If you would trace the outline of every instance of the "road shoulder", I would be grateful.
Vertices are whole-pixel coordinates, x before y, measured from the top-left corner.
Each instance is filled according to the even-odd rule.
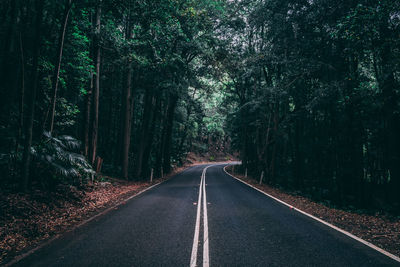
[[[244,177],[243,175],[236,174],[232,175],[232,169],[224,167],[224,170],[227,174],[253,188],[274,199],[283,204],[325,224],[332,228],[349,236],[367,245],[397,261],[400,262],[400,258],[395,255],[400,255],[400,219],[395,220],[377,215],[370,215],[354,213],[328,207],[320,203],[315,202],[302,196],[290,194],[264,184],[260,185],[253,179]]]
[[[0,201],[2,207],[8,207],[2,210],[2,215],[0,219],[0,265],[10,266],[53,242],[64,235],[125,204],[131,199],[171,178],[184,170],[196,165],[196,163],[191,165],[175,169],[172,173],[162,179],[158,179],[152,182],[135,182],[125,181],[107,177],[106,181],[99,181],[94,183],[89,190],[81,191],[69,188],[67,193],[49,193],[38,191],[23,195],[19,194],[2,194]]]

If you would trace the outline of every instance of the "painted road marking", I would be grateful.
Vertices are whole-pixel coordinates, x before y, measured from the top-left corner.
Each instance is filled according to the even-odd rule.
[[[398,262],[400,262],[400,258],[376,246],[371,243],[360,238],[346,231],[327,222],[312,215],[294,207],[283,201],[257,188],[252,185],[247,183],[236,177],[232,175],[226,171],[226,167],[229,165],[226,165],[223,169],[226,174],[239,181],[269,197],[282,204],[287,206],[292,209],[301,213],[304,215],[309,217],[331,228],[336,230],[361,243],[389,257]]]
[[[203,267],[209,267],[209,258],[208,223],[206,195],[205,182],[206,171],[211,165],[204,168],[201,177],[199,188],[199,193],[197,209],[196,222],[193,242],[192,249],[190,266],[193,267],[197,266],[197,259],[199,239],[200,226],[201,208],[203,206]],[[203,205],[202,203],[202,197],[203,199]]]
[[[203,228],[204,232],[203,237],[203,267],[209,267],[209,247],[208,228],[208,220],[207,209],[206,190],[206,181],[205,183],[206,175],[206,171],[209,166],[204,169],[203,174],[203,223]]]
[[[198,241],[199,239],[200,222],[201,204],[202,188],[203,180],[203,176],[202,174],[199,189],[199,195],[197,204],[197,211],[195,228],[194,237],[192,248],[191,259],[190,265],[191,267],[195,267],[197,262]]]

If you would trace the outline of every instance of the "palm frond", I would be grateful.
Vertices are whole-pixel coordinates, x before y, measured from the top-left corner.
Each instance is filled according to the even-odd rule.
[[[78,177],[87,181],[91,175],[95,173],[91,166],[82,154],[74,152],[80,148],[81,142],[73,137],[72,136],[64,135],[57,137],[52,136],[50,132],[43,132],[44,137],[42,142],[33,147],[31,152],[34,158],[46,166],[54,175],[62,177],[64,181],[71,182],[76,180],[74,179]]]

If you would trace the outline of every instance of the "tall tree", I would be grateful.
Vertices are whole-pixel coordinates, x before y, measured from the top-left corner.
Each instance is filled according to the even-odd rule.
[[[55,112],[59,79],[61,64],[63,52],[64,45],[64,41],[67,27],[70,13],[72,6],[72,0],[66,0],[64,5],[64,12],[62,20],[62,25],[60,25],[60,30],[57,50],[58,52],[56,60],[54,66],[55,66],[54,73],[53,77],[52,94],[51,102],[49,107],[49,111],[47,111],[44,121],[44,129],[48,118],[46,117],[50,116],[49,133],[53,132]],[[50,111],[50,115],[48,115],[49,113]]]
[[[25,135],[23,156],[22,165],[22,174],[21,187],[23,191],[27,191],[28,189],[30,170],[31,156],[31,152],[33,132],[33,125],[35,114],[35,107],[37,91],[39,77],[38,62],[39,60],[42,36],[42,26],[43,16],[44,0],[36,0],[35,3],[36,18],[35,19],[35,40],[33,44],[33,52],[34,50],[30,79],[30,92],[25,122]]]
[[[122,112],[123,124],[122,129],[121,166],[122,172],[121,174],[124,179],[128,179],[129,163],[129,156],[131,135],[132,123],[134,107],[134,99],[132,95],[132,64],[131,51],[129,42],[133,36],[132,26],[131,7],[129,6],[128,14],[126,20],[126,28],[125,37],[128,44],[128,50],[126,62],[126,71],[125,78],[126,82],[124,88],[124,93],[122,99]]]
[[[98,0],[96,6],[96,10],[94,24],[94,34],[93,49],[93,53],[95,68],[95,72],[93,76],[93,80],[92,105],[91,133],[90,148],[90,163],[94,166],[97,154],[98,131],[99,113],[99,105],[100,83],[100,75],[101,53],[101,44],[100,40],[101,20],[102,4],[102,0]]]

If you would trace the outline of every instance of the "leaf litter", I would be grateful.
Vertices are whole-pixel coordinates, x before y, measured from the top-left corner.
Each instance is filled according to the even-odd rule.
[[[265,184],[260,184],[255,180],[250,178],[246,178],[242,175],[235,173],[234,176],[277,198],[301,210],[336,226],[397,256],[400,256],[400,218],[386,214],[376,213],[373,215],[350,211],[347,211],[326,206],[322,203],[315,202],[308,198],[291,192],[284,192],[284,191]],[[230,170],[226,170],[232,174]]]
[[[60,186],[53,192],[39,190],[35,190],[28,194],[0,192],[0,264],[15,257],[15,256],[38,245],[42,242],[71,229],[76,225],[82,222],[105,209],[118,203],[129,196],[133,195],[151,185],[149,182],[132,182],[115,179],[108,177],[109,182],[96,182],[80,190],[73,186]]]

